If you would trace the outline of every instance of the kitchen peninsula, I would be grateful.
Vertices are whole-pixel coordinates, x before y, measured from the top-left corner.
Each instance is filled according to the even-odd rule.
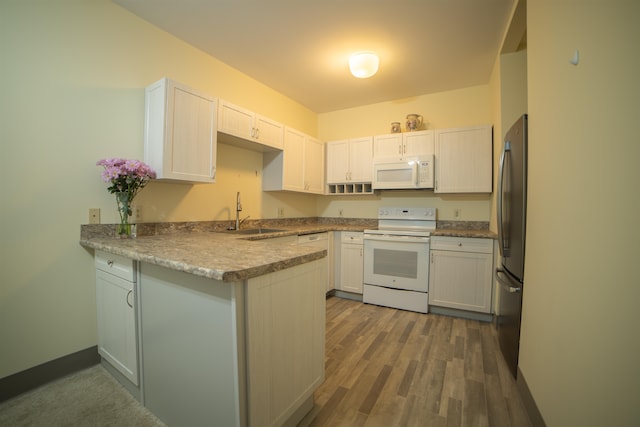
[[[131,278],[131,290],[124,289],[122,294],[135,319],[133,383],[143,404],[167,425],[195,425],[258,426],[294,424],[313,407],[313,392],[324,380],[324,352],[326,251],[311,247],[277,243],[278,238],[252,241],[240,236],[223,232],[182,232],[174,234],[146,236],[133,239],[81,236],[81,245],[95,250],[96,266],[123,272]],[[97,278],[99,329],[101,300],[100,281]],[[104,348],[100,337],[99,348]],[[101,355],[110,355],[106,349]]]

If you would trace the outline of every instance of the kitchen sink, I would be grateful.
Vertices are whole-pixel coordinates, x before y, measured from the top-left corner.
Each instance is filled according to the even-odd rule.
[[[264,228],[255,228],[253,229],[252,229],[229,230],[230,233],[237,234],[245,235],[264,234],[282,232],[287,231],[285,230],[280,229]]]

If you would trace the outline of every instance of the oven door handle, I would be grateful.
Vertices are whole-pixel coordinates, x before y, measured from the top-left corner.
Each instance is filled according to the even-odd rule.
[[[430,237],[410,236],[387,235],[381,234],[383,235],[365,235],[363,238],[366,242],[367,240],[372,241],[379,241],[394,242],[405,243],[409,242],[426,243],[430,241]]]

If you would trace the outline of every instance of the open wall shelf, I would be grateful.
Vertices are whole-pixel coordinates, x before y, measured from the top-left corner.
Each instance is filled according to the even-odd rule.
[[[344,184],[327,184],[327,194],[332,195],[346,195],[369,194],[375,194],[371,183],[348,183]]]

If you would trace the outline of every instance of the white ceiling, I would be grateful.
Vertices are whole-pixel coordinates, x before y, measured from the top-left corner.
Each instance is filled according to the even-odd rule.
[[[483,84],[487,83],[502,41],[515,0],[233,0],[113,0],[133,13],[318,113]],[[373,50],[380,56],[380,71],[370,79],[358,79],[350,75],[347,62],[349,54],[362,50]]]

